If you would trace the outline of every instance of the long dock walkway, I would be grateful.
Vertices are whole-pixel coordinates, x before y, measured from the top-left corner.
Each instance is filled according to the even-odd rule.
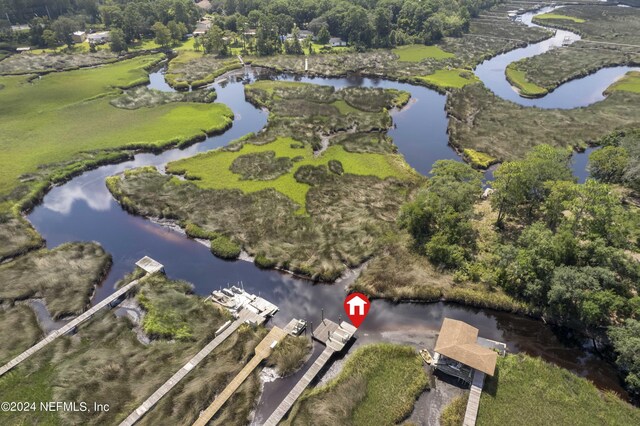
[[[273,327],[263,340],[259,343],[255,349],[255,354],[252,358],[225,388],[215,399],[209,407],[201,413],[199,418],[194,422],[193,426],[206,426],[210,420],[222,407],[225,403],[236,391],[259,364],[270,355],[276,344],[281,341],[287,336],[287,332],[277,327]]]
[[[335,351],[332,347],[327,346],[309,369],[279,405],[276,409],[266,421],[263,426],[276,426],[281,421],[313,379],[316,377],[319,372],[327,363]]]
[[[121,297],[138,284],[140,280],[135,280],[130,283],[114,292],[114,293],[74,319],[59,329],[54,331],[48,335],[42,340],[16,357],[0,368],[0,376],[1,376],[27,359],[35,353],[54,341],[59,337],[64,335],[72,331],[81,324],[89,319],[112,302]]]
[[[476,370],[474,374],[473,380],[471,386],[467,405],[464,419],[463,426],[475,426],[479,407],[480,399],[481,394],[484,383],[485,375],[483,372]]]
[[[254,313],[248,309],[244,309],[239,312],[237,319],[230,324],[225,330],[221,332],[168,380],[161,386],[146,400],[123,421],[119,426],[130,426],[136,423],[145,414],[165,395],[208,355],[237,330],[244,322],[252,322],[260,324],[266,321],[264,317]]]
[[[311,382],[328,362],[333,354],[342,350],[351,339],[356,330],[351,324],[344,322],[338,324],[329,320],[323,320],[313,333],[313,338],[325,344],[326,348],[324,350],[294,387],[265,422],[263,426],[276,426],[284,417]]]

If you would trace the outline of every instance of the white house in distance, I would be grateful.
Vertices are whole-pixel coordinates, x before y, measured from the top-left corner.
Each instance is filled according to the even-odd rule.
[[[87,37],[86,34],[86,32],[82,31],[77,31],[72,34],[72,39],[74,43],[81,43],[85,41]]]
[[[367,302],[358,296],[356,296],[346,302],[349,307],[349,315],[365,315],[365,307],[367,303]],[[358,311],[356,314],[356,310]]]
[[[329,44],[333,47],[337,47],[346,46],[347,44],[346,42],[339,37],[332,37],[331,39],[330,37]]]
[[[103,44],[109,41],[110,41],[110,32],[108,31],[103,31],[101,32],[97,32],[89,34],[86,37],[89,43],[94,44]]]

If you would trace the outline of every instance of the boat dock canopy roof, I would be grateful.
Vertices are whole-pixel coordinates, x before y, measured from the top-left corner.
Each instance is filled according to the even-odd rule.
[[[472,326],[461,321],[445,318],[435,347],[435,352],[462,363],[477,370],[493,376],[497,360],[497,353],[490,349],[482,346],[477,343],[479,330]]]

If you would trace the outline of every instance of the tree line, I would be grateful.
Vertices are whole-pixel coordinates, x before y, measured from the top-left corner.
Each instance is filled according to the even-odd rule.
[[[294,41],[289,46],[282,38],[296,29],[312,31],[321,41],[328,42],[329,36],[339,37],[358,49],[393,46],[414,43],[433,43],[445,36],[458,36],[467,31],[471,18],[500,0],[293,0],[213,0],[211,8],[215,24],[220,30],[241,34],[249,28],[257,30],[255,50],[259,55],[267,55],[286,50],[291,53],[300,50]],[[72,26],[75,30],[95,26],[116,30],[116,38],[122,39],[126,45],[143,36],[153,36],[170,45],[180,36],[192,31],[198,18],[204,13],[190,0],[104,0],[56,0],[52,2],[40,0],[0,0],[0,10],[5,10],[14,22],[29,23],[32,29],[30,40],[33,45],[41,47],[69,42],[70,34],[64,31]],[[0,16],[0,28],[7,28],[8,20]],[[171,38],[167,41],[167,32],[158,23],[166,27]],[[49,30],[48,37],[44,37],[44,30]]]
[[[640,392],[640,263],[632,253],[640,253],[640,210],[626,201],[637,196],[640,159],[640,131],[619,132],[604,140],[606,146],[590,155],[591,177],[584,183],[577,183],[571,169],[571,152],[544,145],[535,148],[522,160],[505,162],[495,171],[489,200],[494,221],[492,228],[496,239],[479,246],[476,208],[482,189],[481,174],[465,164],[452,161],[440,161],[435,164],[430,179],[413,200],[402,207],[399,222],[412,236],[414,248],[436,266],[453,271],[455,280],[482,282],[489,288],[499,288],[516,299],[526,302],[531,308],[553,322],[583,331],[593,339],[596,348],[615,355],[631,392]]]

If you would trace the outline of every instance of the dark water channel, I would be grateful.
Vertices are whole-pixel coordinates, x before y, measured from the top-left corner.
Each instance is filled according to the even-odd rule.
[[[176,231],[124,212],[110,194],[104,184],[105,178],[131,168],[152,165],[162,168],[168,162],[220,147],[248,133],[257,131],[265,126],[268,114],[255,108],[245,101],[243,84],[256,78],[274,78],[332,85],[337,88],[355,86],[394,88],[408,91],[413,95],[409,106],[393,114],[395,126],[389,133],[410,165],[423,174],[428,174],[433,162],[439,159],[460,159],[448,145],[447,120],[444,108],[446,97],[426,88],[379,79],[356,77],[334,79],[265,74],[258,70],[248,69],[213,85],[218,95],[217,101],[226,104],[235,112],[234,125],[229,131],[183,150],[173,149],[158,155],[138,154],[133,161],[98,168],[52,189],[28,217],[47,242],[50,249],[68,241],[98,241],[113,257],[113,267],[106,280],[96,293],[96,302],[113,292],[115,282],[133,269],[134,262],[146,254],[164,264],[168,277],[186,280],[194,284],[196,293],[204,295],[228,283],[242,282],[245,289],[261,295],[280,307],[280,312],[272,321],[283,326],[293,317],[319,322],[322,308],[326,317],[336,319],[343,314],[342,305],[346,285],[356,277],[354,273],[334,285],[317,284],[275,271],[264,271],[245,261],[227,262],[214,257],[206,247]],[[600,387],[613,390],[626,396],[614,369],[591,352],[588,344],[581,340],[567,341],[564,335],[538,321],[490,310],[479,310],[451,304],[396,304],[378,300],[373,302],[369,316],[357,333],[366,341],[384,340],[383,333],[410,331],[432,332],[439,329],[444,316],[463,320],[479,328],[481,336],[507,343],[510,351],[540,356],[590,379]],[[503,67],[502,74],[494,71],[502,66],[503,55],[482,64],[478,71],[486,85],[503,97],[498,80],[505,81]],[[572,102],[558,100],[558,107],[573,105],[586,106],[596,99],[581,88],[565,93],[563,86],[554,93],[564,93]],[[280,379],[266,385],[265,399],[276,403],[292,384],[291,379]],[[151,75],[151,86],[160,90],[171,90],[160,71]],[[573,162],[576,174],[582,181],[586,176],[584,154]],[[508,53],[510,62],[535,53],[525,48]],[[263,416],[275,407],[264,399],[258,414]],[[612,82],[611,76],[601,76],[602,81]]]

